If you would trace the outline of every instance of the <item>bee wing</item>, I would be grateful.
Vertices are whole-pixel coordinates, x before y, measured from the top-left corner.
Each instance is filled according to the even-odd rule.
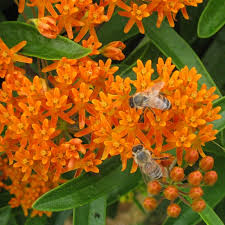
[[[152,180],[150,176],[149,176],[145,173],[143,171],[143,167],[139,166],[143,179],[146,185],[148,184],[148,182]]]
[[[163,81],[155,83],[152,87],[149,88],[142,92],[148,95],[154,96],[158,96],[158,95],[160,91],[164,86],[165,83]]]

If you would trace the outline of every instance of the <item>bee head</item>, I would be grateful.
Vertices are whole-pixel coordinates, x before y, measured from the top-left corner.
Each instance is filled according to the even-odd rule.
[[[133,154],[134,154],[142,150],[143,149],[143,145],[140,144],[138,145],[133,146],[132,150]]]
[[[135,104],[134,106],[134,99],[135,98],[131,97],[129,99],[129,104],[131,108],[134,108]]]

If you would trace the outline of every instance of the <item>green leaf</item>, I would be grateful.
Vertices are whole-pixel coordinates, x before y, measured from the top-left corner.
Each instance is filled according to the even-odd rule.
[[[34,203],[33,208],[40,210],[53,211],[62,211],[62,210],[74,208],[87,204],[92,201],[103,196],[107,196],[107,203],[110,204],[116,201],[120,195],[127,193],[130,190],[137,186],[141,177],[139,172],[132,174],[129,173],[131,166],[131,161],[128,162],[127,169],[121,173],[121,163],[118,157],[114,157],[111,159],[105,161],[99,168],[101,173],[97,174],[87,173],[76,179],[71,180],[64,184],[59,186],[52,190],[42,196]]]
[[[40,217],[39,216],[31,217],[30,217],[26,220],[25,225],[46,225],[47,221],[47,217],[48,216],[44,215]]]
[[[199,37],[203,38],[207,38],[215,34],[225,23],[225,4],[224,0],[209,0],[209,1],[202,14],[201,15],[199,20],[197,32]]]
[[[202,74],[202,76],[199,83],[201,84],[205,83],[209,89],[211,86],[216,86],[213,80],[210,75],[207,71],[199,58],[196,54],[191,48],[185,41],[185,40],[180,37],[174,29],[173,29],[165,22],[162,23],[160,28],[156,28],[156,16],[154,15],[149,19],[143,20],[146,34],[156,47],[166,56],[171,57],[173,62],[176,66],[179,69],[183,68],[186,64],[189,68],[195,67],[198,73]],[[221,96],[220,92],[217,88],[215,92]]]
[[[2,22],[0,25],[0,36],[6,44],[10,48],[14,46],[20,42],[26,40],[27,44],[21,51],[24,55],[36,57],[49,60],[58,60],[64,57],[73,59],[77,58],[81,58],[89,54],[92,50],[83,47],[69,39],[61,36],[59,36],[55,39],[49,39],[42,36],[34,26],[25,23],[19,22]]]
[[[225,128],[225,96],[221,98],[216,100],[215,102],[214,100],[213,106],[215,107],[220,106],[221,108],[221,110],[219,114],[223,117],[222,118],[218,120],[216,120],[212,122],[214,125],[214,129],[218,129],[216,130],[221,131]]]
[[[9,200],[10,202],[11,197],[10,193],[8,191],[2,190],[1,189],[0,196],[0,208],[5,206],[8,205]]]
[[[204,222],[208,225],[224,225],[224,224],[214,211],[208,204],[206,204],[206,208],[201,212],[199,213]]]
[[[207,142],[205,145],[205,147],[203,147],[204,150],[208,152],[213,153],[218,156],[222,156],[225,157],[225,148],[219,144],[215,141],[209,141],[211,142]]]
[[[10,206],[6,206],[1,208],[0,209],[0,224],[3,225],[7,225],[8,222],[10,217],[11,210]]]
[[[203,188],[204,192],[203,198],[207,203],[210,207],[214,208],[225,196],[225,172],[224,174],[225,168],[224,157],[220,157],[214,156],[215,162],[215,168],[213,168],[217,171],[218,175],[218,180],[214,186],[210,187],[205,187]],[[180,204],[181,208],[181,213],[179,217],[177,218],[169,218],[165,221],[163,225],[195,225],[201,221],[201,218],[198,213],[195,213],[191,208],[187,206],[183,203]],[[216,225],[215,223],[212,225]]]
[[[73,225],[105,225],[106,217],[106,211],[107,201],[105,196],[102,197],[91,202],[90,203],[80,207],[74,209],[73,212]]]
[[[214,81],[224,96],[225,94],[225,75],[224,77],[225,65],[224,61],[225,51],[225,27],[218,32],[205,53],[202,58],[202,61],[206,67],[206,68],[210,74],[211,74]]]
[[[65,221],[68,217],[72,215],[72,210],[65,210],[67,211],[56,212],[55,211],[49,219],[48,217],[48,225],[64,225]]]

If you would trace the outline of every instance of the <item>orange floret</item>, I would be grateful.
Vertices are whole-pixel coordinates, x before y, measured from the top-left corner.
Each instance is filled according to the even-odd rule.
[[[28,43],[25,41],[23,41],[18,44],[10,49],[8,48],[1,38],[0,39],[0,77],[3,78],[9,73],[11,73],[12,74],[15,68],[13,64],[15,62],[32,63],[32,59],[26,57],[21,55],[15,54],[19,51]]]
[[[134,24],[136,23],[140,32],[140,33],[144,34],[145,31],[142,23],[142,19],[146,17],[149,17],[150,15],[148,11],[147,6],[146,4],[141,4],[143,5],[139,6],[133,2],[132,7],[131,7],[125,11],[119,11],[118,14],[122,16],[130,18],[127,24],[124,29],[124,32],[127,33],[128,33]]]

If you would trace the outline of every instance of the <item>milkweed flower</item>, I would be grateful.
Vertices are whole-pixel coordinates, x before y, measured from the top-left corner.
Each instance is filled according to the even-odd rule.
[[[129,32],[133,25],[136,23],[141,34],[142,32],[142,35],[145,31],[142,23],[142,19],[149,16],[150,15],[147,9],[147,5],[145,4],[140,5],[142,6],[138,6],[138,5],[134,3],[129,9],[128,11],[118,11],[119,15],[124,16],[130,18],[127,24],[124,29],[125,34],[126,33]]]
[[[21,55],[15,54],[25,46],[27,42],[25,41],[23,41],[16,45],[10,49],[7,46],[0,37],[0,77],[3,78],[9,73],[13,73],[14,69],[17,69],[14,65],[13,63],[15,62],[32,63],[32,59]]]

